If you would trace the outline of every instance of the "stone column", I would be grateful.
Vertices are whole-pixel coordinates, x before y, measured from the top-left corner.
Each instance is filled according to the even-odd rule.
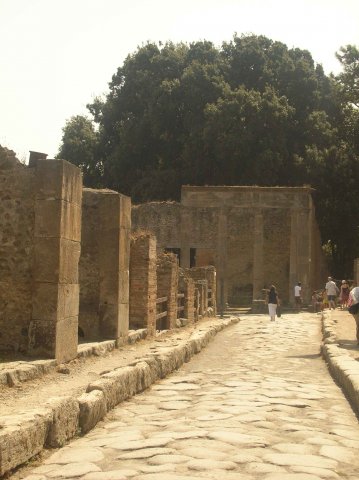
[[[103,338],[115,338],[120,344],[124,343],[128,333],[129,311],[129,270],[130,248],[131,218],[131,199],[116,192],[102,194],[99,206],[99,216],[100,220],[98,234],[100,286],[99,303],[99,313],[100,333]]]
[[[179,292],[184,294],[184,308],[183,317],[187,319],[189,323],[193,323],[195,316],[195,283],[193,278],[189,277],[184,270],[180,267],[179,272],[178,288]]]
[[[184,317],[188,319],[189,323],[193,323],[194,322],[195,314],[195,305],[194,307],[195,301],[195,287],[194,280],[190,278],[188,278],[186,283],[185,284],[186,287],[184,291],[185,296],[184,313]]]
[[[29,331],[29,353],[35,355],[44,355],[48,357],[54,357],[59,362],[69,361],[77,356],[78,321],[79,299],[78,266],[80,252],[82,177],[79,169],[73,165],[63,160],[44,160],[38,159],[36,163],[36,191],[35,214],[34,255],[32,315]]]
[[[311,297],[311,282],[310,271],[311,249],[310,218],[309,209],[305,209],[293,208],[291,212],[291,234],[290,257],[289,291],[289,297],[292,303],[294,303],[294,287],[299,280],[302,284],[303,298],[304,302],[309,302]]]
[[[157,288],[156,259],[157,261],[156,248],[156,237],[147,233],[136,237],[131,240],[130,258],[129,319],[131,329],[147,328],[149,334],[154,334],[156,327],[156,310]]]
[[[264,260],[263,250],[264,246],[263,225],[263,216],[262,212],[255,214],[254,223],[253,250],[253,299],[262,299],[262,290],[265,283],[263,270]]]
[[[178,264],[177,257],[173,254],[162,254],[158,256],[157,263],[157,295],[159,298],[167,296],[167,329],[172,329],[176,327],[177,311],[178,276]]]
[[[190,268],[190,251],[191,245],[190,243],[191,233],[189,229],[191,224],[191,216],[189,210],[185,207],[181,206],[180,214],[181,222],[180,236],[181,234],[180,243],[181,252],[180,257],[180,261],[181,267],[186,268]]]
[[[217,260],[216,264],[217,276],[217,304],[221,312],[225,310],[228,299],[228,288],[226,275],[227,253],[227,214],[224,208],[220,208],[218,216],[217,244]]]

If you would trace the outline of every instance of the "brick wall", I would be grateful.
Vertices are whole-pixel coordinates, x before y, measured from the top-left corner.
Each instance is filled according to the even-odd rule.
[[[148,234],[134,235],[131,240],[130,255],[129,296],[129,323],[130,329],[147,328],[150,334],[155,333],[156,323],[156,309],[157,287],[156,260],[157,262],[156,245],[156,239],[154,235]]]
[[[178,282],[178,275],[179,269],[177,257],[173,254],[167,254],[163,253],[158,255],[157,262],[157,295],[159,298],[163,297],[167,297],[167,321],[166,328],[169,329],[175,328],[177,316],[177,304]]]

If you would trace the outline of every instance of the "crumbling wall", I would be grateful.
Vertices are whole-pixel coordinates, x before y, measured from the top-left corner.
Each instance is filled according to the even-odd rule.
[[[180,248],[180,242],[181,229],[180,224],[180,204],[176,202],[150,202],[150,203],[132,206],[132,231],[148,231],[157,237],[157,247],[158,251],[162,251],[165,247],[172,248]]]
[[[34,257],[35,179],[35,171],[27,168],[16,159],[15,153],[5,148],[0,147],[0,351],[5,351],[11,353],[26,352],[28,343],[28,330],[32,309],[32,296],[33,274],[32,269]]]
[[[80,230],[82,181],[80,172],[78,168],[62,160],[46,160],[44,153],[37,159],[32,156],[31,168],[24,166],[15,158],[14,153],[6,149],[0,148],[0,346],[0,350],[12,353],[20,352],[56,358],[59,362],[71,360],[77,353],[78,303],[78,262],[80,251]]]

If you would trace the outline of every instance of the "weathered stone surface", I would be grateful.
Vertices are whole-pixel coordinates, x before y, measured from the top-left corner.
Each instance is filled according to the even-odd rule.
[[[46,446],[51,447],[61,447],[70,439],[75,436],[78,430],[79,412],[79,406],[77,401],[71,397],[55,397],[46,402],[45,406],[51,409],[53,413],[52,421],[51,421],[48,434],[46,441]]]
[[[42,450],[46,439],[48,430],[52,420],[52,410],[40,409],[27,414],[10,417],[1,417],[4,424],[0,431],[0,476],[12,469],[25,462]]]
[[[105,397],[102,391],[98,390],[94,390],[86,394],[81,395],[78,399],[79,411],[79,426],[82,433],[85,433],[92,429],[106,414],[107,410]]]

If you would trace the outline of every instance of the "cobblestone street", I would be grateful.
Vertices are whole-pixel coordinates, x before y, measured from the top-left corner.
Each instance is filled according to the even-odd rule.
[[[342,392],[333,381],[320,354],[321,328],[319,315],[305,314],[286,314],[275,322],[269,322],[268,316],[244,316],[239,323],[219,333],[203,351],[170,377],[155,384],[148,390],[115,408],[94,430],[55,453],[27,476],[26,480],[44,480],[58,478],[81,478],[87,480],[185,480],[202,478],[224,480],[312,480],[337,478],[359,480],[359,431],[357,419]]]

